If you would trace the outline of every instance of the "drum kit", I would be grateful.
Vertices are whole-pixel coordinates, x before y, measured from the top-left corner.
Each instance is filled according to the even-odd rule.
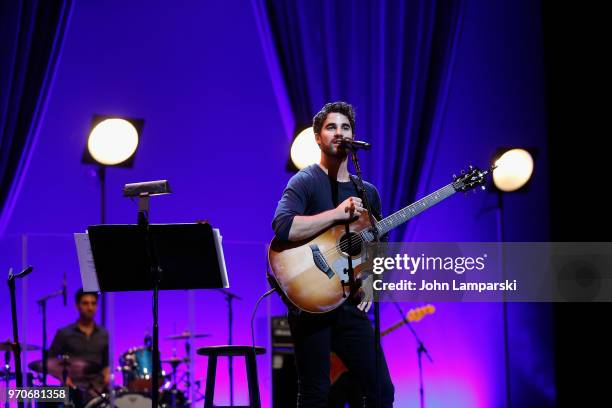
[[[101,385],[91,383],[88,379],[94,374],[99,374],[103,368],[94,363],[78,357],[63,356],[47,359],[47,373],[64,384],[71,384],[70,396],[74,405],[89,408],[150,408],[152,403],[151,392],[153,385],[152,373],[153,357],[150,336],[145,336],[145,346],[131,348],[120,356],[117,371],[122,373],[122,384],[113,388],[110,392]],[[170,367],[169,371],[162,370],[161,375],[155,383],[160,391],[160,408],[184,408],[203,399],[203,395],[199,390],[200,382],[196,381],[192,386],[190,382],[189,357],[192,339],[208,337],[208,334],[192,334],[188,331],[166,337],[170,341],[185,341],[185,357],[174,356],[167,359],[160,359],[161,363]],[[8,386],[15,376],[10,370],[10,354],[12,350],[12,343],[8,341],[0,343],[0,350],[5,352],[5,366],[1,376]],[[38,382],[42,384],[43,360],[36,360],[27,364],[31,371],[39,374]],[[22,344],[21,351],[41,350],[39,346]],[[190,391],[193,388],[194,401],[189,400]]]

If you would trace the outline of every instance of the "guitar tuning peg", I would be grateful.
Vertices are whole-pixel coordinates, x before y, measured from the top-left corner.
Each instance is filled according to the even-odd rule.
[[[465,173],[465,171],[463,170],[461,170],[461,174],[464,175]]]
[[[471,164],[468,166],[470,170],[474,170],[472,169],[474,168]]]
[[[455,174],[452,175],[454,181],[455,180],[457,179],[457,175]]]
[[[484,186],[481,186],[482,191],[483,190],[486,190],[486,186],[482,185]]]

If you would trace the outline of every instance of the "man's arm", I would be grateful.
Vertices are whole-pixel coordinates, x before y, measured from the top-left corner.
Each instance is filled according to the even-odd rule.
[[[358,197],[349,197],[334,209],[310,216],[297,215],[293,217],[293,221],[288,236],[289,241],[297,241],[309,238],[337,222],[346,221],[361,214],[364,210],[362,200]]]
[[[50,347],[47,354],[47,358],[56,358],[63,353],[64,346],[65,342],[62,331],[58,330],[55,335],[53,339]]]
[[[104,385],[108,385],[110,381],[110,369],[108,366],[103,369],[103,377]]]
[[[103,377],[104,385],[108,385],[110,381],[109,355],[109,343],[108,336],[106,336],[106,343],[103,349],[102,363],[103,371]]]

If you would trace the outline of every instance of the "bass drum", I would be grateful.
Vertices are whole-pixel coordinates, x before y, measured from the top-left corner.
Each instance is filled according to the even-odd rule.
[[[114,400],[114,406],[117,408],[151,408],[152,402],[150,396],[144,393],[139,393],[131,391],[119,391],[115,393]],[[85,406],[85,408],[111,408],[110,400],[111,396],[109,395],[104,397],[98,396],[88,402]]]
[[[152,404],[152,400],[149,393],[142,393],[126,390],[115,391],[114,402],[115,408],[151,408]],[[160,392],[159,397],[159,404],[160,408],[183,408],[188,406],[184,393],[179,390],[165,390]],[[88,402],[84,408],[111,408],[110,401],[110,395],[104,397],[98,396]]]

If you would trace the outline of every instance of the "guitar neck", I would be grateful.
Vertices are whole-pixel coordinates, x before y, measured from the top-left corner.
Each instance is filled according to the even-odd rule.
[[[384,336],[392,332],[405,324],[405,322],[406,321],[403,320],[399,321],[394,324],[381,332],[381,336]]]
[[[454,194],[456,191],[452,183],[449,184],[394,213],[383,219],[377,223],[377,227],[378,231],[381,236],[417,215]]]

